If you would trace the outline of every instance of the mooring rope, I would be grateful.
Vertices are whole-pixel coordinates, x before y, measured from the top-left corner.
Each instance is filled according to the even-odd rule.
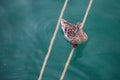
[[[72,49],[69,56],[64,68],[64,69],[60,78],[60,80],[63,80],[64,77],[66,72],[71,59],[74,52],[75,48],[72,48]]]
[[[63,71],[61,75],[60,80],[63,80],[64,77],[68,67],[70,62],[75,49],[76,48],[72,48],[71,52],[70,53],[66,63]],[[81,27],[83,28],[86,20],[89,12],[92,4],[92,0],[90,0],[89,4],[84,17],[83,20]]]
[[[88,7],[84,16],[81,27],[83,28],[86,20],[91,7],[93,0],[90,0]]]
[[[68,1],[69,0],[65,0],[64,4],[62,9],[57,23],[56,28],[52,37],[50,43],[48,50],[48,51],[44,60],[41,70],[38,80],[42,80],[43,73],[47,62],[50,55],[53,44],[57,34],[59,28],[60,22],[61,19],[63,15],[67,5]]]

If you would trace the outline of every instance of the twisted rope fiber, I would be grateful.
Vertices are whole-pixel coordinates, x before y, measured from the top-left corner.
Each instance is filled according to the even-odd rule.
[[[44,60],[41,70],[38,80],[42,80],[42,78],[46,64],[50,55],[53,44],[57,34],[59,28],[60,22],[61,19],[63,15],[67,5],[68,1],[69,0],[65,0],[64,4],[62,9],[57,23],[56,28],[52,37],[50,43],[48,50],[48,51]]]
[[[72,48],[71,52],[70,53],[66,63],[63,71],[61,75],[60,80],[63,80],[64,77],[68,67],[70,62],[75,49],[76,48]],[[83,20],[81,28],[82,27],[83,28],[86,20],[89,12],[92,4],[92,0],[90,0],[89,4],[84,17]]]

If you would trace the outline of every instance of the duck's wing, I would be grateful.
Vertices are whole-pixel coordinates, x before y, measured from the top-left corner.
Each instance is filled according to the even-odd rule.
[[[61,25],[64,26],[75,27],[75,26],[76,25],[72,24],[66,20],[62,19],[61,20]]]
[[[79,22],[74,26],[81,28],[82,23],[80,22]]]
[[[67,34],[69,29],[75,29],[75,25],[68,22],[67,20],[61,19],[61,26],[64,33]]]
[[[76,28],[75,32],[76,34],[81,27],[82,23],[78,22],[75,26]]]

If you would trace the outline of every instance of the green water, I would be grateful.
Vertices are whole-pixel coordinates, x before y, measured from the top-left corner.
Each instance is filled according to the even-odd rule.
[[[64,0],[0,0],[0,80],[37,80],[39,76],[40,70],[44,59],[48,49],[49,44],[57,22],[60,12],[64,2]],[[93,4],[86,22],[84,29],[89,36],[89,40],[85,44],[79,45],[76,49],[69,66],[65,76],[64,80],[120,80],[120,35],[120,0],[93,0]],[[61,74],[66,61],[71,50],[71,46],[64,38],[61,28],[60,27],[53,46],[52,51],[43,76],[43,80],[58,80]],[[63,18],[75,24],[79,21],[82,21],[85,11],[90,0],[70,0],[64,14]]]

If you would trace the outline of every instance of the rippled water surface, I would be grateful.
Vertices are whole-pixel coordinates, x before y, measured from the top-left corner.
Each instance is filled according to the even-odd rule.
[[[39,76],[40,70],[49,46],[50,41],[56,26],[59,15],[64,2],[64,0],[0,0],[0,80],[37,80]],[[93,0],[93,4],[86,22],[84,29],[89,36],[89,40],[85,43],[78,46],[75,51],[70,64],[66,73],[64,80],[120,80],[120,36],[119,38],[120,32],[120,0]],[[53,46],[52,51],[43,76],[43,80],[58,80],[61,74],[66,61],[71,50],[71,44],[65,40],[61,29],[60,27]],[[64,14],[63,18],[75,24],[79,21],[82,21],[85,11],[90,0],[70,0]]]

